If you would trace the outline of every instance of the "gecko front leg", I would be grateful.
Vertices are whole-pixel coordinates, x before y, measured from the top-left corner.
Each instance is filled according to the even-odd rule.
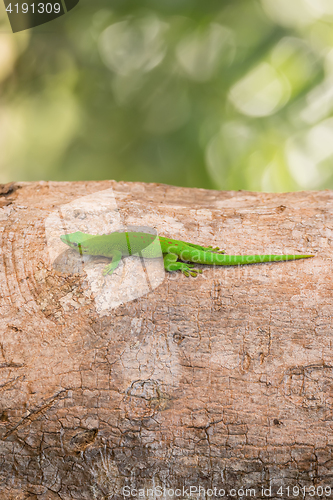
[[[122,253],[120,251],[116,250],[114,250],[112,256],[112,260],[110,264],[106,265],[103,271],[103,276],[110,275],[111,275],[118,266],[120,262],[122,257]]]

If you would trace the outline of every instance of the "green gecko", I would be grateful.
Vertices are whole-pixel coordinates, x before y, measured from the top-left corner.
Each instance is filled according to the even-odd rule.
[[[163,252],[164,267],[167,272],[180,271],[186,276],[196,276],[203,270],[194,268],[194,264],[190,264],[186,262],[209,265],[225,265],[230,266],[268,262],[285,261],[313,257],[313,255],[227,255],[217,247],[205,247],[182,241],[140,232],[114,232],[110,234],[98,235],[92,235],[80,232],[60,236],[61,241],[81,254],[109,257],[113,260],[103,269],[103,275],[112,274],[119,264],[123,256],[137,255],[147,258],[158,258]],[[178,258],[184,262],[179,263]]]

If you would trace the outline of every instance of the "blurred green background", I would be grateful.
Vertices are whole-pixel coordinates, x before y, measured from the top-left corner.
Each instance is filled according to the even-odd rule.
[[[82,0],[70,13],[43,26],[15,34],[11,33],[3,2],[0,6],[0,182],[36,180],[95,180],[108,179],[164,183],[182,186],[263,191],[286,191],[333,188],[333,0],[171,0],[143,0],[139,2],[132,0]]]

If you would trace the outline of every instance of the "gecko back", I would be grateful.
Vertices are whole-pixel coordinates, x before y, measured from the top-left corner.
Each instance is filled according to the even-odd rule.
[[[80,254],[97,255],[108,257],[112,257],[115,251],[119,251],[123,256],[127,256],[140,254],[144,257],[159,257],[161,254],[161,250],[158,237],[149,233],[135,232],[114,232],[110,234],[98,235],[92,235],[79,232],[61,236],[61,240],[72,248],[79,252]]]

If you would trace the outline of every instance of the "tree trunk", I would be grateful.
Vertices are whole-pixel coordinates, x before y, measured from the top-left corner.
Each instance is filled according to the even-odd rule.
[[[333,495],[332,474],[333,419],[332,288],[331,260],[333,199],[330,191],[275,194],[212,191],[174,187],[156,184],[108,182],[26,183],[4,186],[0,190],[1,260],[0,407],[0,499],[84,500],[118,498],[248,498],[314,498]],[[219,246],[231,254],[282,253],[315,253],[314,259],[233,267],[200,266],[204,273],[193,279],[177,273],[164,274],[160,259],[126,258],[112,276],[101,275],[107,259],[98,257],[83,258],[61,242],[58,235],[77,230],[99,234],[136,226],[162,235],[206,246]]]

